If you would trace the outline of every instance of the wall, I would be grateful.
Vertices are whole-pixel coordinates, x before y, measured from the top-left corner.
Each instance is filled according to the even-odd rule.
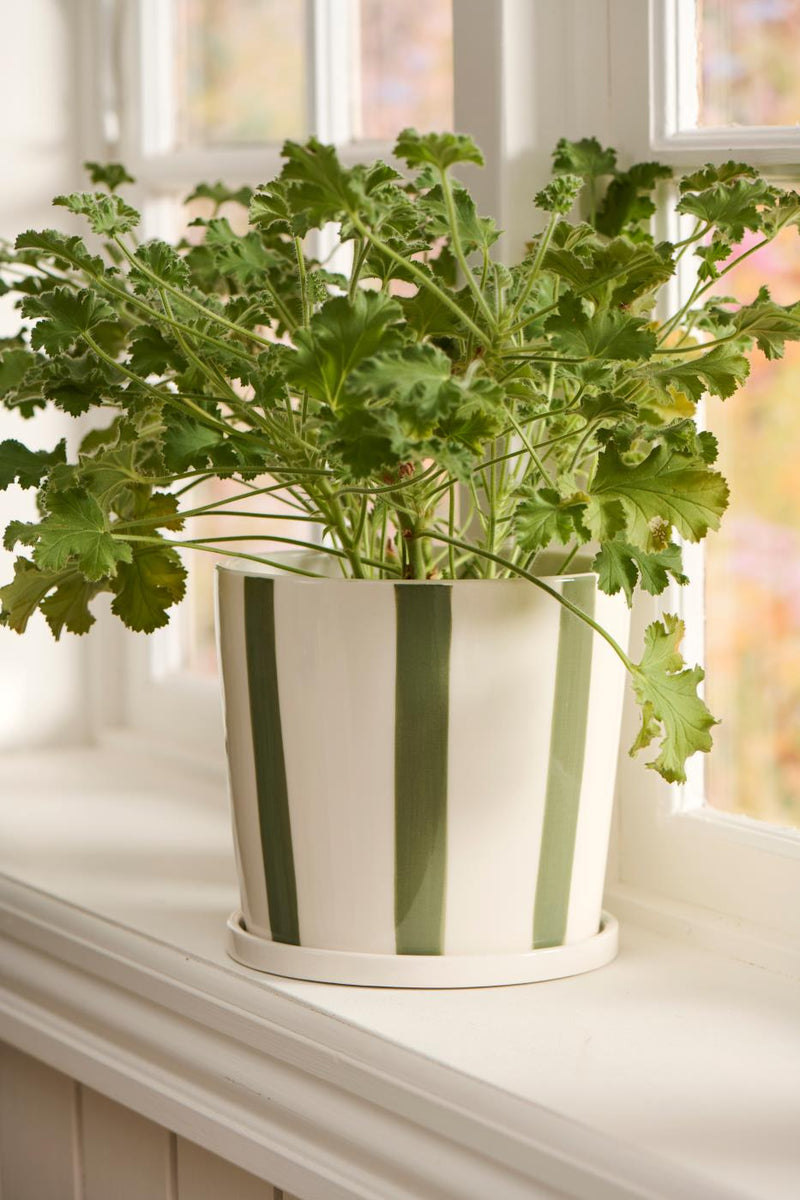
[[[0,1043],[0,1197],[4,1200],[257,1200],[298,1200],[201,1148],[9,1046]]]
[[[0,193],[0,237],[11,239],[22,229],[63,225],[63,211],[50,207],[51,197],[79,185],[81,153],[77,87],[79,67],[77,10],[81,0],[8,0],[3,4],[0,46],[0,161],[3,165]],[[84,646],[75,638],[56,645],[43,621],[37,615],[24,639],[8,630],[0,628],[0,751],[22,745],[65,744],[85,737],[86,723],[79,700],[84,686]],[[13,489],[0,496],[0,529],[11,516],[29,520],[35,513],[32,494]],[[35,437],[40,446],[50,446],[68,431],[69,419],[55,414],[38,422]],[[0,438],[31,438],[31,425],[6,412],[0,412]],[[0,300],[0,338],[15,328],[16,315],[7,300]],[[8,581],[12,573],[12,556],[0,549],[0,584]]]

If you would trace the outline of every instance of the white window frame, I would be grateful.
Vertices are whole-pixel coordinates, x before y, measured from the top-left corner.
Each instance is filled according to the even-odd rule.
[[[549,173],[550,154],[557,138],[594,135],[617,148],[623,162],[656,158],[680,169],[735,153],[761,167],[785,174],[800,158],[800,134],[787,129],[687,130],[686,90],[679,78],[680,47],[694,44],[692,0],[455,0],[455,125],[474,134],[486,153],[487,170],[468,172],[481,208],[496,214],[505,233],[501,253],[516,254],[533,231],[530,197]],[[702,765],[695,760],[687,787],[670,788],[622,752],[619,772],[616,840],[609,880],[609,899],[620,916],[632,913],[670,929],[690,928],[695,936],[765,964],[800,971],[800,836],[755,821],[716,812],[701,805]],[[125,653],[123,698],[114,693],[129,726],[154,743],[178,736],[184,751],[207,759],[210,747],[222,748],[216,683],[167,674],[155,680],[140,637]],[[276,153],[246,150],[171,156],[123,140],[114,151],[146,186],[183,187],[203,177],[225,176],[232,183],[260,181],[279,165]],[[336,47],[327,21],[344,0],[309,0],[318,36],[313,46],[318,84],[312,97],[320,137],[342,142],[348,133]],[[695,586],[663,597],[663,603],[643,598],[635,610],[633,647],[639,646],[644,625],[660,612],[679,610],[690,626],[686,657],[702,658],[702,556],[688,547]],[[386,151],[388,147],[362,143],[341,148],[346,162]],[[139,81],[129,73],[123,85],[123,103],[136,105]],[[635,718],[632,704],[626,716],[625,747],[632,741]],[[160,0],[140,0],[155,13]],[[95,0],[103,8],[114,0]]]

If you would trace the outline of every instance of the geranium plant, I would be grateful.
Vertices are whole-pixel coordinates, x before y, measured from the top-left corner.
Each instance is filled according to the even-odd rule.
[[[333,557],[352,579],[524,578],[573,609],[536,571],[543,551],[559,550],[559,574],[588,552],[602,590],[660,594],[671,580],[683,584],[680,539],[697,542],[717,527],[729,497],[713,435],[698,428],[695,409],[703,394],[729,398],[748,376],[747,350],[755,343],[771,358],[800,333],[800,305],[782,307],[764,290],[747,306],[719,296],[714,284],[744,256],[800,220],[800,197],[777,190],[746,165],[706,166],[678,182],[676,208],[694,221],[685,241],[655,244],[648,228],[655,189],[671,172],[651,162],[620,171],[615,154],[592,139],[558,143],[553,180],[534,199],[545,223],[519,263],[504,266],[490,254],[499,232],[451,172],[460,163],[481,163],[481,153],[467,136],[405,131],[394,149],[407,175],[382,162],[345,169],[328,145],[286,143],[281,176],[254,192],[201,185],[193,195],[210,198],[216,214],[201,221],[200,242],[135,241],[140,216],[117,192],[129,178],[121,167],[88,164],[96,191],[58,197],[54,202],[87,219],[97,245],[51,230],[25,232],[2,250],[2,286],[18,293],[23,327],[1,345],[0,394],[6,407],[28,418],[50,403],[76,418],[102,412],[73,455],[7,441],[0,445],[0,487],[38,488],[39,520],[9,524],[4,545],[18,551],[13,580],[0,590],[2,620],[20,633],[39,608],[56,636],[89,630],[93,597],[111,592],[111,609],[133,630],[151,631],[166,623],[185,586],[184,549],[270,561],[251,544],[312,548]],[[670,781],[683,779],[687,755],[710,749],[713,718],[696,692],[703,673],[680,658],[681,620],[671,615],[650,624],[638,663],[587,615],[575,610],[609,642],[628,668],[643,716],[634,751],[661,740],[652,766]],[[686,303],[666,316],[656,303],[684,254],[698,255],[697,282]],[[349,255],[343,273],[308,255],[306,234],[334,223]],[[278,496],[296,535],[275,534],[274,513],[261,512],[263,532],[242,531],[244,500]],[[192,490],[215,477],[235,481],[234,495],[193,504]],[[230,520],[230,535],[210,538],[184,522],[210,514]],[[229,204],[249,205],[250,231],[238,235],[219,210]],[[755,247],[736,250],[746,230],[759,233]],[[587,217],[568,218],[577,202]]]

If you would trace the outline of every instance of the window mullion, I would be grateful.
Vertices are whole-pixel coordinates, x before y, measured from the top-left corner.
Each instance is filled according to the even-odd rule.
[[[308,6],[309,52],[309,110],[311,131],[322,141],[342,145],[357,136],[355,94],[358,64],[359,0],[306,0]]]

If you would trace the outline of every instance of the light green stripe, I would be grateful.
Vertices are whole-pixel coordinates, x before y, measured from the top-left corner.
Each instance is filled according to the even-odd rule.
[[[396,949],[398,954],[442,954],[444,941],[449,701],[449,670],[451,631],[451,587],[429,584],[395,584],[396,616],[395,787],[395,907]]]
[[[272,940],[295,945],[300,945],[295,874],[279,698],[275,629],[274,580],[268,577],[247,577],[244,582],[246,648],[253,745],[261,837]]]
[[[535,901],[533,931],[533,948],[562,945],[565,937],[583,771],[592,655],[593,632],[584,622],[562,607],[560,619],[559,640],[545,810]],[[590,616],[594,614],[595,586],[593,578],[565,581],[562,594]]]

